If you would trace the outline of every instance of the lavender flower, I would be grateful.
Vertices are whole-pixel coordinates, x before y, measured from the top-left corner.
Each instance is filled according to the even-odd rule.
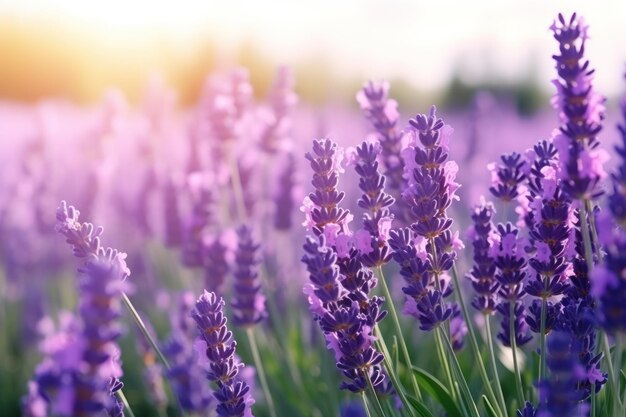
[[[397,219],[404,223],[408,222],[409,209],[401,196],[404,185],[403,173],[405,168],[401,154],[403,134],[397,126],[399,118],[396,101],[388,97],[389,84],[384,81],[378,82],[368,81],[357,95],[357,99],[364,113],[376,130],[378,141],[381,147],[381,154],[384,167],[384,175],[389,181],[389,189],[396,203],[391,209]]]
[[[498,269],[496,273],[496,278],[500,285],[498,293],[502,301],[496,308],[502,314],[501,329],[497,336],[504,346],[510,347],[514,335],[517,346],[521,346],[529,342],[532,338],[527,332],[528,327],[525,321],[525,308],[521,301],[524,294],[523,282],[525,277],[526,260],[523,255],[522,243],[518,235],[518,231],[510,222],[505,225],[499,224],[497,229],[499,241],[492,246],[492,254],[495,260],[495,264]],[[514,316],[514,328],[515,334],[511,335],[510,322],[512,312]],[[514,307],[511,313],[511,303]]]
[[[519,194],[519,186],[526,179],[525,170],[525,162],[520,154],[515,152],[500,156],[502,163],[500,164],[490,163],[487,168],[492,172],[492,185],[489,190],[497,198],[504,202],[509,202],[516,198]]]
[[[285,147],[284,141],[286,138],[290,125],[289,112],[298,103],[298,97],[293,90],[294,86],[294,81],[292,72],[289,67],[283,66],[278,69],[275,80],[269,95],[269,102],[271,110],[264,120],[264,124],[260,139],[260,147],[266,152],[272,154]]]
[[[243,226],[237,230],[238,238],[238,246],[235,255],[235,263],[233,291],[233,299],[231,303],[233,310],[233,323],[238,326],[251,326],[258,323],[268,316],[265,306],[265,298],[260,292],[261,286],[258,268],[261,262],[259,253],[260,245],[253,240],[250,228]]]
[[[208,186],[208,179],[200,173],[195,173],[189,176],[189,184],[192,200],[192,212],[185,227],[181,251],[182,263],[188,267],[201,267],[203,264],[203,234],[204,228],[210,223],[212,212],[213,196],[211,191]]]
[[[380,153],[380,149],[375,145],[364,142],[356,149],[357,157],[355,169],[360,178],[358,187],[364,192],[358,202],[358,206],[366,210],[363,219],[364,229],[368,232],[370,241],[361,252],[362,262],[369,267],[378,267],[388,262],[391,258],[386,241],[393,217],[388,208],[393,205],[394,199],[384,191],[385,179],[378,171],[377,157]]]
[[[217,388],[213,395],[218,400],[217,413],[220,417],[252,416],[251,407],[254,402],[250,394],[250,388],[238,373],[244,365],[237,360],[235,356],[236,344],[231,333],[226,326],[227,320],[223,313],[224,301],[213,293],[205,290],[196,302],[195,308],[192,315],[197,324],[200,334],[202,347],[208,360],[207,378],[216,384]]]
[[[314,172],[312,182],[315,191],[310,193],[304,203],[306,218],[305,225],[317,235],[323,234],[326,225],[333,224],[339,226],[340,230],[345,229],[345,224],[349,212],[337,206],[343,200],[345,193],[337,190],[338,180],[338,172],[341,168],[340,162],[343,157],[341,153],[338,153],[337,145],[328,139],[313,141],[313,152],[307,152],[305,156]]]
[[[176,247],[180,245],[183,239],[182,224],[178,204],[178,191],[172,179],[168,177],[165,183],[163,191],[164,223],[164,238],[166,246],[171,247]]]
[[[204,245],[204,280],[205,288],[218,293],[221,292],[224,282],[229,271],[229,266],[226,257],[227,248],[222,242],[221,235],[216,235],[213,240]]]
[[[470,272],[466,277],[471,280],[473,287],[477,294],[472,303],[472,307],[486,315],[491,315],[495,311],[497,303],[497,293],[499,286],[499,282],[495,279],[496,267],[494,258],[490,255],[491,239],[491,234],[495,232],[492,220],[495,210],[492,204],[484,201],[481,204],[475,207],[471,216],[473,223],[472,233],[473,235],[472,244],[474,251],[473,259],[474,263]]]
[[[328,348],[334,351],[337,367],[348,380],[341,383],[341,388],[356,392],[364,391],[368,386],[368,378],[375,388],[384,382],[385,378],[380,365],[384,357],[373,346],[373,327],[387,315],[380,308],[383,300],[378,297],[369,298],[368,293],[376,282],[371,271],[362,270],[362,265],[355,256],[341,266],[336,265],[337,257],[333,250],[325,245],[325,240],[322,235],[317,239],[308,237],[304,246],[305,254],[301,260],[307,267],[311,283],[305,286],[304,291],[308,296],[310,307],[315,319],[324,332]]]
[[[63,201],[57,210],[57,230],[66,237],[67,242],[73,247],[74,254],[78,257],[84,259],[84,263],[79,269],[79,282],[80,296],[79,310],[82,321],[82,327],[79,358],[83,365],[74,375],[73,386],[76,393],[74,397],[73,410],[78,413],[95,414],[111,407],[112,395],[110,380],[122,376],[122,371],[118,361],[119,349],[116,342],[122,332],[117,321],[121,314],[121,296],[127,285],[126,279],[130,273],[125,262],[126,255],[110,248],[105,249],[99,245],[102,228],[94,229],[93,225],[79,222],[79,212]]]
[[[563,134],[555,139],[555,144],[558,149],[564,192],[573,199],[592,199],[598,197],[602,192],[599,188],[599,183],[605,176],[602,166],[608,157],[607,153],[597,149],[598,144],[597,135],[602,130],[601,122],[604,117],[604,98],[594,91],[592,83],[594,70],[589,69],[589,62],[583,58],[588,26],[574,13],[568,21],[559,13],[558,20],[550,28],[559,44],[559,54],[553,56],[559,78],[553,81],[558,91],[553,100],[554,107],[558,110],[562,125],[560,129]]]
[[[167,405],[167,397],[165,393],[163,382],[163,369],[157,358],[155,351],[138,329],[137,332],[137,351],[142,360],[144,366],[143,375],[147,388],[151,400],[157,408],[164,409]],[[150,322],[144,319],[146,330],[156,341],[156,334]]]
[[[292,153],[288,153],[285,158],[286,162],[279,176],[278,182],[274,196],[275,209],[274,214],[274,227],[278,230],[282,231],[290,229],[292,224],[292,215],[294,208],[294,188],[296,184],[296,169],[295,158]]]
[[[586,408],[577,405],[584,397],[578,388],[579,376],[578,347],[570,334],[563,332],[554,332],[547,339],[547,363],[549,371],[549,379],[540,382],[540,404],[537,417],[554,417],[587,416]]]

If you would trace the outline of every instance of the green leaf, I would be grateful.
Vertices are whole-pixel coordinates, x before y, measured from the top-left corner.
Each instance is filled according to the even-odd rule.
[[[446,388],[438,379],[426,371],[420,368],[414,366],[413,370],[417,379],[418,385],[423,388],[431,396],[444,408],[449,417],[462,417],[463,415]]]
[[[485,407],[489,416],[490,417],[498,417],[498,416],[492,405],[489,401],[487,397],[484,395],[482,395],[482,398],[485,404]]]
[[[406,395],[407,399],[411,405],[414,409],[420,416],[421,417],[434,417],[434,415],[421,403],[415,398],[409,395]]]

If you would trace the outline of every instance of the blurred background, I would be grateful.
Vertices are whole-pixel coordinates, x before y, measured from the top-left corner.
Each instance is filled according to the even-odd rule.
[[[99,101],[108,87],[114,86],[122,89],[132,103],[140,98],[150,75],[157,73],[179,92],[179,103],[183,105],[195,102],[206,74],[213,70],[238,64],[249,67],[256,94],[265,95],[277,65],[285,64],[294,68],[298,92],[304,101],[321,103],[331,100],[354,103],[354,93],[368,77],[390,79],[393,94],[402,105],[437,102],[444,106],[465,106],[478,89],[513,98],[520,112],[534,112],[553,91],[549,81],[555,74],[549,52],[556,48],[548,29],[556,13],[578,11],[591,23],[591,40],[588,45],[588,55],[597,71],[597,88],[610,98],[620,91],[626,53],[626,44],[618,40],[626,38],[626,2],[615,0],[603,1],[601,6],[589,1],[494,0],[454,1],[295,1],[255,1],[237,0],[221,1],[183,0],[168,2],[114,0],[103,2],[75,0],[0,0],[0,99],[32,102],[44,97],[63,96],[80,103]]]

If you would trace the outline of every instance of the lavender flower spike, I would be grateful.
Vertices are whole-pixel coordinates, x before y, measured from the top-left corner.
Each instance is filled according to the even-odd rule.
[[[219,417],[252,417],[251,405],[255,403],[250,394],[250,388],[239,374],[240,369],[244,366],[235,356],[236,344],[231,331],[227,329],[227,320],[223,311],[224,301],[214,293],[205,290],[196,302],[192,316],[196,322],[200,333],[201,343],[205,350],[206,358],[208,359],[207,378],[216,384],[214,395],[218,402],[217,413]]]
[[[234,324],[238,326],[251,326],[258,323],[268,316],[265,305],[265,298],[261,293],[261,286],[259,274],[259,264],[261,263],[259,251],[260,245],[253,240],[251,231],[247,226],[242,226],[238,231],[238,245],[235,257],[235,261],[234,282],[233,287],[234,291],[232,305],[234,315],[233,320]]]
[[[573,199],[594,199],[603,193],[598,184],[606,175],[602,166],[609,157],[605,151],[597,149],[599,143],[596,137],[602,128],[601,122],[604,117],[604,98],[595,91],[592,84],[594,70],[589,69],[589,61],[584,59],[585,42],[588,38],[588,28],[583,19],[574,14],[567,21],[560,13],[557,19],[550,28],[559,44],[559,54],[553,56],[559,78],[553,82],[558,90],[552,102],[554,107],[558,110],[562,124],[560,129],[563,134],[554,139],[558,151],[564,192]]]

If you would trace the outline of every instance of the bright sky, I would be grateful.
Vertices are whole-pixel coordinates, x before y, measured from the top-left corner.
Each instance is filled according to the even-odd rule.
[[[178,0],[174,1],[134,0],[89,1],[85,0],[0,0],[0,15],[9,13],[21,19],[38,18],[68,20],[90,31],[98,32],[112,42],[122,42],[126,39],[149,36],[167,36],[182,47],[207,36],[220,40],[220,48],[226,56],[231,47],[244,40],[254,40],[263,51],[281,63],[289,64],[310,55],[326,54],[338,74],[366,78],[389,78],[401,75],[417,86],[424,88],[441,86],[447,79],[454,63],[462,62],[469,78],[495,73],[509,79],[519,77],[531,67],[538,69],[541,79],[549,80],[554,74],[551,56],[557,49],[548,28],[559,10],[567,14],[576,10],[586,18],[591,27],[588,55],[597,71],[598,87],[609,96],[611,89],[620,88],[626,58],[626,0],[442,0],[416,1],[382,0],[378,1],[322,0],[313,1],[287,0],[266,1],[254,0]]]

